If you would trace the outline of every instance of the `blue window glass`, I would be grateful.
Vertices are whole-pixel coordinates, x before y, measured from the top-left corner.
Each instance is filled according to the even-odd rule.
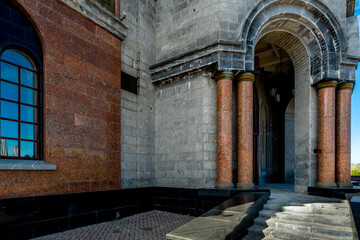
[[[18,132],[18,122],[15,121],[1,120],[1,137],[13,138],[17,138],[19,137]]]
[[[23,141],[20,142],[21,150],[20,148],[21,156],[21,157],[30,158],[35,158],[36,156],[36,150],[37,146],[35,142]]]
[[[21,123],[21,127],[20,129],[21,135],[21,139],[34,140],[36,140],[36,134],[37,132],[36,125],[33,124]]]
[[[39,87],[37,85],[37,82],[36,73],[33,72],[25,69],[21,69],[20,76],[21,84],[30,87],[35,88]]]
[[[39,155],[38,151],[39,141],[38,133],[39,131],[38,106],[39,100],[39,91],[38,74],[32,60],[25,54],[17,50],[9,49],[1,53],[0,60],[0,89],[1,105],[0,103],[1,125],[0,133],[1,139],[1,157],[28,159],[38,159]]]
[[[14,66],[15,65],[8,64],[4,62],[1,62],[0,69],[1,67],[1,79],[7,80],[13,82],[18,83],[18,67]]]
[[[19,51],[11,49],[8,49],[3,52],[1,56],[1,60],[3,60],[20,66],[26,68],[33,70],[35,70],[35,67],[30,58],[24,54]]]
[[[2,81],[1,82],[1,98],[14,101],[18,101],[18,85]]]
[[[20,93],[21,99],[21,103],[24,103],[32,105],[36,105],[37,101],[37,91],[35,90],[30,89],[25,87],[21,87]]]
[[[1,156],[4,157],[17,157],[18,155],[18,147],[19,147],[18,143],[19,143],[17,140],[1,139]]]
[[[11,119],[18,120],[18,104],[3,100],[1,102],[1,116],[2,118],[6,118]]]

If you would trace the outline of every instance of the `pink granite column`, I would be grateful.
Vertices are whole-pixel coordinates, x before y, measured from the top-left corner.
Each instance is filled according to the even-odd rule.
[[[317,85],[318,93],[318,147],[319,151],[318,156],[318,186],[326,188],[327,187],[336,187],[335,180],[335,95],[337,83],[336,81],[328,81],[326,82],[320,83]]]
[[[216,188],[233,188],[232,165],[232,98],[232,87],[233,83],[232,81],[234,76],[232,72],[218,72],[215,76],[217,83],[217,179]]]
[[[238,77],[237,95],[238,111],[237,115],[238,119],[238,179],[237,188],[247,189],[254,188],[253,177],[253,93],[254,75],[251,73],[243,73]]]
[[[336,99],[336,162],[336,182],[338,187],[351,187],[351,150],[350,146],[351,134],[351,98],[352,92],[354,85],[353,83],[340,83],[337,88]]]

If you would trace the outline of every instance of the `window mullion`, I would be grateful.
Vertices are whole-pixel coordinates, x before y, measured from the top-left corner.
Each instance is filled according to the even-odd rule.
[[[21,143],[20,139],[21,133],[21,122],[20,124],[21,116],[21,103],[20,105],[21,99],[21,88],[20,83],[21,79],[20,72],[20,67],[18,67],[18,118],[19,116],[18,123],[18,153],[18,157],[21,157]]]

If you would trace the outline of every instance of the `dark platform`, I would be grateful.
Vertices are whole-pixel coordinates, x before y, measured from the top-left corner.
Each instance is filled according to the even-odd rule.
[[[347,199],[346,196],[348,194],[360,193],[360,189],[358,188],[326,188],[312,187],[308,187],[308,194],[311,195],[326,197],[332,198]]]
[[[159,210],[195,216],[199,216],[239,193],[254,192],[258,192],[269,193],[269,190],[257,190],[251,191],[232,189],[225,190],[221,189],[191,189],[159,187],[150,187],[146,188],[126,189],[117,190],[94,192],[54,195],[31,197],[0,199],[0,239],[26,239],[63,231],[92,224],[108,221],[129,216],[135,214],[153,210]]]

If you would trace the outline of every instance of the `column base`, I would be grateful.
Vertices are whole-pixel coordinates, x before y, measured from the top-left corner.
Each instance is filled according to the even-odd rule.
[[[318,182],[317,185],[317,187],[322,188],[337,188],[337,187],[336,183],[326,183]]]
[[[339,188],[353,188],[353,184],[350,182],[348,183],[336,183]]]
[[[237,188],[240,189],[255,189],[255,185],[252,183],[237,183]]]
[[[220,189],[227,189],[234,188],[234,184],[232,183],[216,183],[215,188]]]

